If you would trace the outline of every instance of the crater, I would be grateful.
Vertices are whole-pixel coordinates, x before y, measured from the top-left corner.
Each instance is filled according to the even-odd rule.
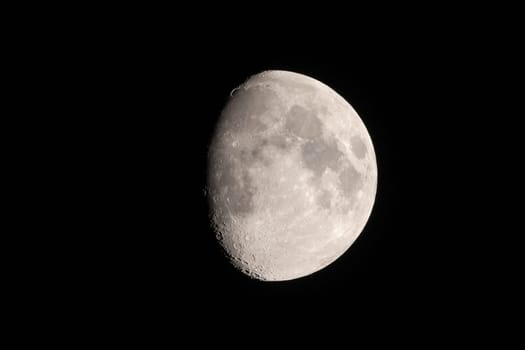
[[[322,129],[322,123],[316,115],[313,110],[304,108],[304,107],[297,105],[293,105],[286,115],[285,131],[286,130],[291,133],[303,138],[312,139],[321,135]]]
[[[361,137],[357,136],[353,136],[350,141],[351,143],[351,147],[352,151],[358,159],[362,159],[367,153],[367,148],[364,142]]]

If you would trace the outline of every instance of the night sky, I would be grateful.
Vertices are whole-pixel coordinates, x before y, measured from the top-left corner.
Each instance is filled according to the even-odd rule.
[[[506,62],[491,60],[487,53],[487,35],[472,35],[470,30],[445,32],[440,26],[384,27],[363,26],[356,33],[339,28],[337,37],[309,35],[296,31],[235,35],[243,26],[237,23],[214,34],[215,28],[187,33],[184,26],[150,28],[144,36],[141,28],[122,36],[104,37],[96,51],[86,52],[82,75],[93,86],[82,105],[86,112],[85,130],[90,130],[88,153],[97,170],[90,170],[85,189],[92,197],[96,214],[85,224],[91,227],[84,271],[93,280],[86,292],[126,313],[155,311],[188,318],[227,315],[241,323],[243,315],[267,314],[276,319],[286,314],[286,304],[333,314],[382,314],[385,310],[419,319],[429,319],[436,315],[476,315],[482,312],[480,290],[486,296],[503,274],[493,263],[502,252],[492,244],[498,232],[490,221],[499,209],[496,201],[488,200],[500,190],[486,184],[501,171],[493,171],[503,144],[493,145],[491,135],[501,135],[503,113],[495,113],[494,101],[502,91],[498,79]],[[224,257],[210,227],[204,193],[207,149],[218,116],[231,91],[252,74],[271,69],[288,70],[312,76],[331,87],[350,103],[363,120],[374,143],[378,166],[378,188],[373,212],[362,234],[346,253],[323,270],[297,280],[282,282],[264,282],[253,280],[234,269]]]

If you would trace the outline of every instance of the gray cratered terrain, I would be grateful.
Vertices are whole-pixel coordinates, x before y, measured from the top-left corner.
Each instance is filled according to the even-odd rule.
[[[377,179],[376,157],[370,137],[363,123],[350,104],[329,87],[314,79],[300,74],[284,71],[266,71],[251,77],[242,85],[232,91],[230,99],[222,112],[210,146],[208,169],[208,191],[212,224],[218,239],[234,266],[253,278],[270,281],[290,280],[311,274],[327,266],[339,257],[351,246],[363,229],[370,215],[375,198]]]

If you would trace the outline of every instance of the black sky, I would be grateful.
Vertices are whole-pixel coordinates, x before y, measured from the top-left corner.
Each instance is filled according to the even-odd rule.
[[[461,60],[442,56],[440,47],[392,47],[355,47],[355,52],[327,53],[287,53],[267,48],[260,52],[242,52],[242,48],[227,56],[219,50],[196,56],[182,52],[170,52],[169,56],[145,61],[152,70],[142,69],[126,78],[131,94],[117,94],[132,115],[124,114],[112,125],[119,136],[115,161],[133,165],[130,183],[124,182],[132,202],[144,200],[138,207],[147,211],[130,219],[139,221],[133,231],[130,255],[137,268],[144,268],[142,277],[170,288],[183,289],[188,296],[201,295],[206,298],[222,295],[240,294],[243,298],[286,295],[358,295],[365,298],[399,295],[406,299],[408,293],[431,293],[440,288],[448,289],[454,282],[463,283],[462,264],[457,265],[456,247],[467,241],[469,234],[458,220],[462,215],[464,194],[470,190],[463,170],[469,161],[469,140],[462,131],[476,116],[469,113],[468,100],[472,97],[461,88],[469,72]],[[379,180],[376,204],[363,234],[346,254],[325,270],[297,281],[278,283],[264,283],[250,280],[230,267],[222,257],[209,226],[203,193],[207,146],[220,111],[231,90],[251,75],[267,69],[289,70],[309,75],[329,85],[350,102],[365,122],[374,143],[378,161]],[[132,65],[117,77],[133,72]],[[182,56],[182,60],[169,61]]]
[[[97,207],[87,225],[92,231],[83,249],[89,258],[82,269],[95,282],[87,287],[97,299],[130,313],[152,309],[184,314],[184,318],[199,315],[244,315],[250,307],[278,318],[285,304],[351,316],[355,311],[370,315],[387,310],[427,320],[434,315],[467,314],[471,317],[480,313],[479,302],[504,274],[491,263],[502,253],[491,243],[494,232],[490,216],[497,211],[487,188],[494,162],[502,145],[491,145],[491,135],[501,135],[502,123],[495,122],[494,102],[502,93],[501,77],[506,75],[503,47],[493,60],[493,48],[504,45],[472,27],[453,30],[438,21],[425,27],[422,19],[411,26],[361,26],[357,32],[338,27],[337,36],[305,34],[299,30],[264,34],[247,31],[235,36],[242,24],[226,28],[210,26],[203,31],[157,24],[128,31],[119,30],[113,35],[101,34],[95,50],[79,49],[78,79],[85,79],[88,93],[79,98],[85,117],[84,131],[90,141],[85,153],[96,166],[84,188]],[[220,111],[232,90],[251,75],[267,69],[288,70],[312,76],[333,88],[356,108],[372,137],[378,162],[378,191],[372,214],[361,236],[343,256],[320,272],[294,281],[269,283],[252,280],[232,268],[222,254],[210,228],[203,189],[205,184],[207,147]]]

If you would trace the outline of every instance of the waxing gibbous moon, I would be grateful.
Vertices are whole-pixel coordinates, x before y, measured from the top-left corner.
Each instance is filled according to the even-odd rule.
[[[331,264],[350,247],[362,231],[371,213],[375,198],[377,183],[377,165],[372,141],[363,122],[349,103],[328,86],[308,76],[286,71],[266,71],[253,76],[233,91],[220,116],[209,148],[207,187],[211,222],[217,238],[233,265],[252,278],[268,281],[291,280],[311,274]]]

